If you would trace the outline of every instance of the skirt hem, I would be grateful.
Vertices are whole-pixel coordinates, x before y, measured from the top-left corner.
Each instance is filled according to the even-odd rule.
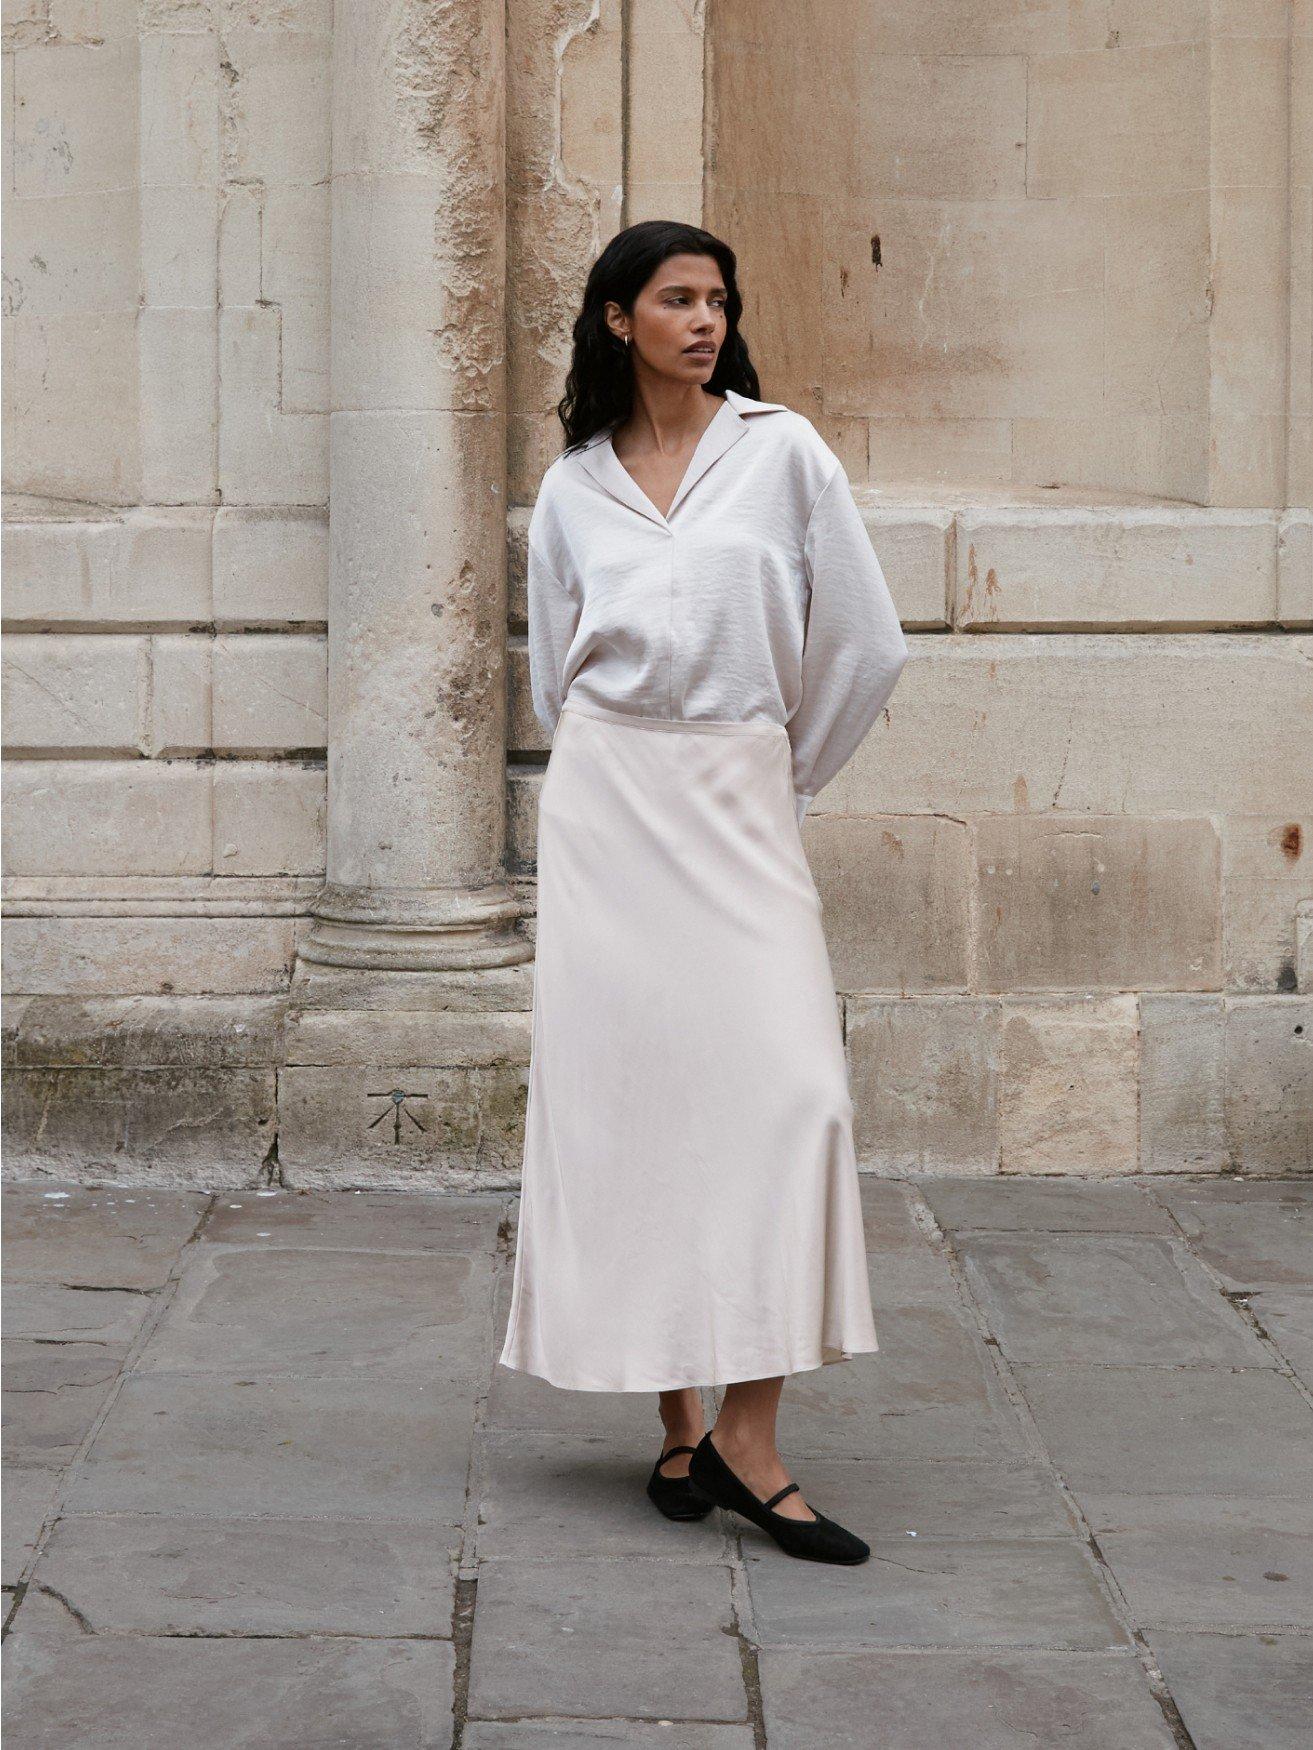
[[[757,1364],[749,1372],[734,1370],[730,1376],[710,1380],[693,1378],[624,1384],[586,1384],[562,1381],[535,1367],[498,1357],[497,1365],[541,1379],[558,1389],[583,1392],[644,1393],[720,1387],[752,1380],[801,1374],[853,1359],[857,1355],[879,1353],[879,1344],[873,1342],[856,1342],[839,1350],[829,1350],[816,1358],[799,1362],[792,1361],[780,1364]]]

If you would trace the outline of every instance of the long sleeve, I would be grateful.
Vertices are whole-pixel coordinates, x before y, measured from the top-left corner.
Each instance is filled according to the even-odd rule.
[[[535,716],[550,738],[554,733],[563,702],[565,662],[580,620],[580,604],[561,582],[531,539],[528,548],[527,587],[528,609],[528,644],[532,700]]]
[[[898,615],[842,465],[833,472],[812,509],[805,540],[805,563],[810,588],[802,665],[802,697],[787,726],[793,751],[793,778],[799,824],[813,798],[852,757],[890,697],[909,655]]]

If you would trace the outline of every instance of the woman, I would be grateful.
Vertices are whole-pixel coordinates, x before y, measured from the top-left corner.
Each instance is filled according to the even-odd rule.
[[[553,741],[538,808],[538,913],[532,1045],[518,1242],[502,1363],[576,1391],[656,1391],[666,1436],[647,1493],[670,1518],[699,1518],[717,1503],[754,1520],[791,1554],[822,1561],[864,1561],[868,1545],[807,1505],[776,1450],[776,1412],[784,1376],[876,1350],[842,1036],[820,909],[798,830],[810,799],[848,761],[890,696],[909,652],[839,459],[802,414],[764,400],[741,333],[735,253],[705,230],[654,220],[621,231],[590,270],[560,414],[568,446],[546,471],[528,529],[529,655],[534,712]],[[726,1387],[714,1429],[704,1434],[700,1386]]]

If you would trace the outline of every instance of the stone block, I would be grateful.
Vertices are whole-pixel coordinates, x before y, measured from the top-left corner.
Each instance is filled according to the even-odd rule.
[[[1313,1672],[1307,1639],[1301,1636],[1176,1634],[1162,1630],[1153,1632],[1149,1644],[1196,1750],[1305,1750],[1313,1702]]]
[[[485,1374],[491,1299],[491,1262],[487,1257],[285,1247],[273,1223],[255,1232],[248,1246],[209,1244],[190,1252],[179,1286],[138,1361],[139,1372],[212,1373],[247,1368],[261,1376],[411,1378],[479,1381]]]
[[[0,1560],[0,1577],[5,1587],[16,1587],[27,1572],[44,1526],[57,1510],[58,1492],[58,1474],[55,1470],[35,1467],[20,1470],[11,1458],[8,1462],[4,1488],[3,1545]]]
[[[1117,816],[1044,814],[985,817],[976,823],[975,846],[981,989],[996,992],[1053,989],[1217,989],[1221,982],[1221,854],[1216,829],[1210,820],[1165,819],[1148,821]]]
[[[452,1068],[528,1067],[533,1019],[531,1013],[483,1013],[454,1010],[433,1012],[398,1010],[370,1012],[366,1022],[360,1011],[294,1008],[289,1018],[287,1061],[290,1065],[356,1065],[361,1061],[361,1029],[368,1026],[370,1065],[413,1064],[419,1055],[425,1055],[431,1065]]]
[[[1020,507],[959,511],[954,622],[961,630],[1019,630],[1029,627],[1130,629],[1139,626],[1177,626],[1183,629],[1271,624],[1275,614],[1278,522],[1277,512],[1173,510],[1123,505],[1075,510]]]
[[[225,308],[219,326],[220,401],[219,482],[224,501],[254,507],[326,505],[328,493],[328,417],[325,412],[301,413],[283,411],[279,391],[279,359],[282,312],[274,306]]]
[[[388,1065],[382,1068],[288,1067],[279,1079],[279,1152],[285,1183],[306,1188],[368,1184],[371,1188],[449,1185],[454,1188],[485,1189],[513,1183],[521,1164],[527,1073],[521,1066],[478,1068]]]
[[[954,539],[953,512],[930,507],[906,511],[880,504],[859,479],[852,489],[903,625],[938,629],[948,623],[948,595]]]
[[[51,1469],[69,1465],[116,1384],[127,1352],[126,1344],[41,1342],[10,1336],[4,1342],[4,1380],[5,1468],[12,1474],[35,1466],[48,1486]]]
[[[202,636],[159,636],[150,640],[150,691],[148,751],[156,758],[183,758],[207,753],[214,745],[212,727],[212,640]]]
[[[593,1718],[734,1720],[747,1714],[727,1571],[723,1568],[654,1562],[646,1564],[571,1561],[550,1565],[490,1561],[481,1570],[472,1655],[469,1706],[471,1715],[484,1717],[563,1714]],[[561,1658],[562,1635],[568,1635],[569,1658]],[[516,1647],[515,1660],[504,1657],[507,1645]],[[654,1620],[663,1626],[654,1638]]]
[[[200,874],[210,870],[210,770],[193,764],[138,761],[44,760],[13,763],[7,775],[7,836],[5,873],[13,875]]]
[[[268,185],[316,183],[329,176],[330,98],[332,37],[330,28],[271,29],[238,22],[225,36],[233,70],[233,97],[229,174],[240,180],[257,180]]]
[[[496,1249],[505,1206],[505,1198],[357,1192],[348,1198],[338,1193],[293,1192],[267,1187],[222,1198],[216,1205],[201,1236],[202,1244],[248,1245],[267,1229],[280,1247],[460,1255],[470,1253],[491,1256]]]
[[[1094,1176],[1135,1172],[1138,1166],[1138,1109],[1139,1045],[1135,998],[1111,998],[1099,1003],[1006,1004],[1001,1028],[999,1114],[1000,1170],[1007,1173],[1078,1172]]]
[[[1223,865],[1222,869],[1224,970],[1227,989],[1244,993],[1294,991],[1298,982],[1297,907],[1313,895],[1313,816],[1257,816],[1233,813],[1222,822]]]
[[[139,309],[45,316],[24,311],[9,317],[6,338],[8,438],[25,463],[17,488],[49,498],[113,506],[139,502],[144,493],[140,426]]]
[[[251,507],[226,505],[215,512],[213,533],[214,619],[221,627],[307,623],[320,624],[327,622],[328,556],[328,523],[325,509],[302,506]]]
[[[1184,1247],[1149,1236],[1032,1233],[959,1236],[957,1244],[970,1284],[990,1328],[1009,1360],[1025,1363],[1139,1363],[1147,1365],[1206,1363],[1262,1367],[1269,1363],[1269,1353]]]
[[[871,1560],[853,1568],[836,1568],[822,1589],[800,1563],[782,1562],[766,1534],[753,1527],[742,1538],[758,1639],[763,1648],[804,1647],[819,1651],[882,1647],[992,1647],[1103,1651],[1125,1644],[1128,1638],[1113,1616],[1093,1562],[1077,1541],[993,1539],[958,1542],[942,1538],[885,1538],[873,1527]]]
[[[214,692],[213,745],[224,752],[261,753],[289,750],[318,752],[327,745],[327,643],[322,636],[225,634],[215,639],[213,655]]]
[[[281,306],[282,316],[281,405],[286,413],[326,412],[329,406],[331,182],[326,174],[309,183],[275,184],[266,188],[262,214],[262,296]]]
[[[637,1448],[621,1439],[569,1434],[529,1434],[518,1432],[488,1435],[482,1443],[482,1484],[478,1512],[477,1552],[480,1563],[505,1559],[555,1563],[593,1559],[630,1562],[654,1561],[715,1565],[723,1561],[723,1541],[715,1534],[688,1538],[689,1527],[675,1524],[652,1510],[643,1488],[660,1443]]]
[[[85,996],[272,993],[287,989],[295,953],[295,919],[284,917],[226,917],[112,916],[108,917],[23,917],[12,919],[5,932],[5,986],[16,993]]]
[[[85,1459],[69,1482],[64,1508],[71,1513],[144,1513],[226,1520],[301,1518],[351,1522],[380,1519],[454,1528],[462,1522],[476,1388],[446,1381],[435,1371],[425,1381],[271,1378],[250,1371],[232,1376],[159,1374],[128,1377]],[[225,1455],[221,1468],[213,1464],[216,1451]]]
[[[1224,1126],[1224,1061],[1225,1010],[1223,997],[1147,992],[1141,997],[1140,1166],[1145,1173],[1218,1172],[1230,1165]]]
[[[1145,45],[1038,56],[1031,60],[1027,125],[1027,194],[1040,204],[1075,195],[1103,197],[1199,186],[1208,164],[1209,56],[1203,43],[1162,42]]]
[[[151,307],[212,307],[216,298],[214,260],[222,200],[217,185],[200,187],[182,184],[143,187],[140,192],[140,214],[139,271],[144,302]]]
[[[136,41],[120,37],[103,42],[28,46],[17,59],[15,71],[16,113],[13,143],[13,190],[20,195],[60,196],[91,191],[108,194],[137,185],[136,132],[121,125],[124,114],[133,112],[137,100],[138,48]]]
[[[922,1181],[919,1186],[938,1223],[949,1232],[1028,1232],[1045,1233],[1172,1234],[1175,1230],[1168,1216],[1147,1190],[1139,1186],[1097,1181],[1041,1181],[998,1180],[987,1182],[966,1182],[945,1178]]]
[[[165,308],[145,306],[138,312],[137,333],[141,405],[150,412],[141,425],[142,497],[149,503],[214,503],[216,499],[216,408],[220,394],[219,363],[216,342],[217,317],[214,308]]]
[[[220,67],[209,34],[143,29],[140,40],[140,81],[142,113],[152,115],[152,126],[142,130],[139,169],[140,181],[145,190],[186,184],[194,191],[214,185],[220,177]]]
[[[213,811],[213,868],[223,875],[321,875],[324,871],[327,797],[325,767],[316,763],[223,762],[215,768]]]
[[[1309,1389],[1313,1389],[1313,1296],[1305,1293],[1274,1292],[1259,1294],[1250,1301],[1250,1310],[1290,1367]]]
[[[1166,185],[1103,202],[1108,267],[1105,283],[1105,389],[1111,420],[1104,420],[1105,445],[1090,443],[1088,463],[1099,466],[1098,449],[1107,447],[1122,421],[1139,419],[1144,434],[1155,433],[1166,452],[1154,460],[1130,457],[1119,481],[1127,489],[1164,494],[1173,463],[1192,472],[1198,501],[1208,503],[1204,470],[1210,366],[1210,233],[1208,192],[1202,177],[1197,186]],[[1138,581],[1144,593],[1139,603],[1113,553],[1108,570],[1097,563],[1092,572],[1101,585],[1092,605],[1095,617],[1121,613],[1127,624],[1157,616],[1200,623],[1200,615],[1245,622],[1270,615],[1270,594],[1244,564],[1235,576],[1215,564],[1207,566],[1217,599],[1203,597],[1204,576],[1192,580],[1178,570],[1189,546],[1197,542],[1205,549],[1195,558],[1217,558],[1216,545],[1226,545],[1224,524],[1212,524],[1208,513],[1185,513],[1178,526],[1178,540],[1146,545],[1142,537],[1152,528],[1166,535],[1178,513],[1128,510],[1127,560],[1153,559]],[[1080,619],[1082,597],[1072,595],[1067,606]],[[1118,479],[1107,475],[1097,484],[1114,490]]]
[[[103,1287],[73,1287],[60,1282],[20,1282],[6,1285],[4,1321],[10,1338],[29,1338],[44,1348],[84,1343],[114,1345],[126,1350],[154,1310],[150,1292]]]
[[[156,1290],[165,1286],[179,1252],[196,1231],[207,1202],[205,1195],[150,1190],[140,1194],[121,1188],[85,1188],[73,1183],[54,1191],[44,1179],[36,1184],[6,1183],[3,1193],[4,1276],[7,1283],[40,1282],[80,1289]]]
[[[1020,1744],[1063,1744],[1066,1750],[1104,1750],[1113,1741],[1123,1750],[1171,1750],[1176,1741],[1133,1653],[944,1652],[921,1656],[872,1651],[826,1652],[810,1647],[803,1650],[765,1650],[759,1660],[767,1735],[773,1750],[813,1750],[817,1719],[824,1719],[828,1750],[871,1750],[873,1721],[887,1744],[907,1747],[971,1742],[975,1750],[1016,1750]]]
[[[1138,1496],[1189,1495],[1247,1498],[1252,1501],[1308,1499],[1313,1492],[1313,1415],[1297,1388],[1275,1371],[1258,1368],[1065,1365],[1052,1368],[1022,1367],[1017,1374],[1053,1463],[1077,1498],[1135,1491]]]
[[[48,317],[130,310],[137,303],[139,271],[137,227],[139,191],[130,184],[121,189],[85,191],[56,199],[8,194],[4,219],[4,242],[10,285],[9,315],[30,309]],[[94,275],[87,271],[89,261],[97,266]]]
[[[1250,1175],[1313,1173],[1313,1002],[1301,996],[1228,998],[1226,1008],[1225,1053],[1225,1117],[1228,1149],[1233,1165]]]
[[[194,1740],[200,1720],[232,1741],[325,1742],[337,1737],[355,1745],[448,1746],[452,1740],[454,1654],[450,1642],[316,1635],[294,1638],[257,1638],[82,1634],[64,1607],[34,1591],[26,1600],[9,1649],[11,1726],[20,1741],[74,1744],[92,1719],[105,1750]]]
[[[925,816],[867,818],[826,817],[823,795],[803,825],[804,846],[823,907],[823,919],[835,984],[840,991],[964,989],[967,983],[970,846],[966,823]]]
[[[53,1590],[75,1610],[91,1634],[290,1638],[353,1635],[396,1642],[407,1636],[437,1643],[450,1637],[452,1617],[452,1534],[434,1527],[371,1521],[368,1525],[276,1518],[246,1523],[150,1514],[101,1517],[62,1516],[41,1554],[37,1585]]]
[[[1291,629],[1313,627],[1313,511],[1292,509],[1282,513],[1279,522],[1278,547],[1278,602],[1277,617],[1281,625]]]
[[[997,1042],[1000,1009],[996,1003],[972,997],[856,998],[846,1000],[846,1030],[850,1085],[855,1108],[854,1138],[860,1162],[883,1172],[907,1172],[946,1167],[959,1172],[993,1173],[998,1163]]]
[[[614,1720],[587,1721],[570,1718],[564,1720],[468,1721],[462,1739],[463,1750],[580,1750],[594,1743],[614,1745],[617,1730],[623,1730],[625,1741],[632,1750],[755,1750],[752,1724],[715,1724],[667,1720],[656,1722],[625,1721],[619,1728]]]
[[[276,1136],[274,1071],[253,1069],[73,1068],[9,1071],[4,1134],[11,1172],[60,1172],[71,1180],[95,1182],[104,1176],[144,1173],[156,1184],[200,1183],[210,1189],[225,1183],[249,1183],[257,1174]]]
[[[1156,1195],[1183,1231],[1193,1250],[1220,1276],[1227,1290],[1235,1292],[1313,1288],[1313,1186],[1300,1183],[1247,1183],[1231,1181],[1156,1187]]]
[[[91,625],[109,627],[206,622],[211,616],[210,528],[214,512],[204,508],[152,507],[126,508],[117,519],[101,521],[14,521],[4,525],[3,560],[6,577],[6,621],[10,626],[29,627]]]
[[[145,705],[148,681],[147,644],[143,638],[15,634],[5,640],[3,660],[3,741],[7,753],[134,755],[143,747]]]

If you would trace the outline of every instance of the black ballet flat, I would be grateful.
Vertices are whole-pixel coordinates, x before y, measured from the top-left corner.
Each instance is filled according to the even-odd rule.
[[[687,1476],[664,1476],[661,1471],[661,1465],[677,1453],[693,1453],[696,1449],[687,1445],[676,1445],[660,1455],[648,1481],[646,1492],[654,1504],[667,1518],[678,1521],[690,1521],[704,1518],[716,1504]]]
[[[797,1558],[833,1564],[856,1565],[870,1556],[870,1548],[863,1540],[820,1513],[811,1521],[797,1520],[772,1511],[777,1503],[800,1488],[791,1482],[763,1503],[747,1488],[727,1464],[707,1434],[701,1439],[690,1462],[690,1478],[719,1507],[739,1514],[765,1530],[786,1553]]]

